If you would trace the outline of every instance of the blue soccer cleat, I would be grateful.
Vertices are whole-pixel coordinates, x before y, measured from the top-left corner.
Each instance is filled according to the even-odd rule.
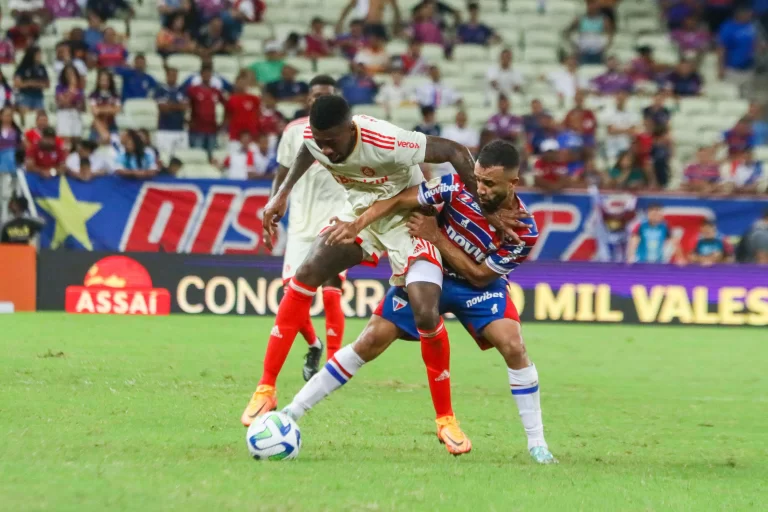
[[[539,464],[557,464],[558,461],[549,450],[546,446],[537,446],[530,449],[529,452],[534,461]]]

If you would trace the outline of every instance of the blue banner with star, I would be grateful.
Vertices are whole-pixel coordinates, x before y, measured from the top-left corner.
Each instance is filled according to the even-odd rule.
[[[162,177],[147,181],[132,180],[113,176],[99,178],[86,182],[67,177],[45,178],[29,173],[26,178],[39,211],[47,222],[41,236],[41,246],[45,248],[122,252],[162,252],[216,254],[270,254],[262,242],[262,212],[269,198],[270,181],[194,180]],[[596,260],[599,230],[594,227],[605,221],[604,213],[586,192],[571,192],[550,196],[535,191],[523,190],[519,193],[538,224],[540,235],[529,259]],[[714,219],[721,234],[733,242],[738,240],[768,208],[768,199],[748,197],[736,198],[700,198],[669,194],[647,194],[631,199],[631,209],[621,205],[621,211],[629,215],[626,226],[628,230],[641,221],[649,204],[659,203],[673,235],[689,250],[695,245],[703,219]],[[282,225],[271,254],[282,255],[286,239],[286,225]],[[624,194],[615,196],[614,202],[627,201]]]

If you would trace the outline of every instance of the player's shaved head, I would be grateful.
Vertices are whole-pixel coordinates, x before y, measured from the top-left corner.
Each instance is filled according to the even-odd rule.
[[[316,97],[310,109],[310,125],[315,142],[326,157],[332,162],[336,163],[344,161],[354,149],[357,134],[355,125],[351,119],[351,110],[347,102],[341,96],[331,95]]]
[[[515,187],[519,180],[518,174],[520,163],[520,156],[515,146],[508,142],[500,140],[496,140],[483,147],[478,156],[474,171],[477,182],[477,199],[481,207],[488,212],[496,212],[510,197],[514,197]]]

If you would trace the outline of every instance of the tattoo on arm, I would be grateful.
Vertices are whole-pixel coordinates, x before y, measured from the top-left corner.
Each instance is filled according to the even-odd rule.
[[[302,144],[297,156],[288,172],[284,182],[281,184],[276,193],[283,193],[288,194],[297,182],[307,171],[314,161],[314,157],[306,146]]]
[[[428,136],[427,141],[425,159],[425,163],[450,163],[460,177],[468,191],[473,195],[476,193],[476,182],[474,174],[474,160],[468,149],[462,145],[444,138],[432,136]]]

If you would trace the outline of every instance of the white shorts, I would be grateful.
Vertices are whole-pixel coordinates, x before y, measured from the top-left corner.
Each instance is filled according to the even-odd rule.
[[[288,237],[284,254],[284,260],[282,276],[284,282],[292,278],[309,253],[312,245],[315,239],[306,239],[289,235]],[[346,270],[338,275],[343,281],[346,277]]]
[[[418,259],[423,259],[431,262],[442,269],[441,255],[431,243],[419,238],[411,237],[406,226],[410,213],[400,214],[399,213],[376,221],[359,233],[357,241],[365,253],[365,259],[362,265],[376,266],[380,258],[386,253],[388,257],[393,274],[389,282],[394,286],[404,286],[406,274],[411,263]],[[344,221],[350,221],[356,218],[349,202],[343,213],[339,214],[339,218]]]
[[[163,154],[173,155],[178,150],[188,149],[188,134],[184,131],[172,131],[162,130],[155,133],[155,145],[158,151]]]
[[[83,127],[80,112],[74,109],[62,109],[57,112],[56,117],[56,131],[58,136],[70,138],[80,138],[83,134]]]

